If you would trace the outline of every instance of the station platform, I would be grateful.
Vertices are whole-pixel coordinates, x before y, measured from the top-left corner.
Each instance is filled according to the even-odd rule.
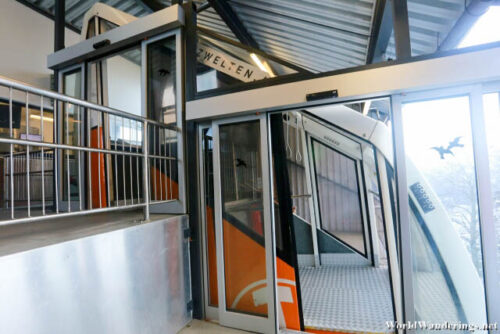
[[[394,319],[388,269],[367,266],[329,265],[324,265],[320,267],[300,267],[299,271],[304,319],[304,325],[307,329],[337,332],[360,333],[392,333],[387,327],[385,322]]]

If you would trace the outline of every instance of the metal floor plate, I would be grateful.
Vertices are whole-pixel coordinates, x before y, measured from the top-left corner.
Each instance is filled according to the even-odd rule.
[[[384,268],[353,266],[323,266],[318,268],[310,267],[303,267],[299,269],[305,329],[328,330],[332,331],[374,333],[386,333],[391,332],[385,323],[394,319],[388,269]]]

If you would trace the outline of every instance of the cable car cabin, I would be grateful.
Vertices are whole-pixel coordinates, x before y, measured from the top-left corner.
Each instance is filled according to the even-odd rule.
[[[221,326],[257,333],[397,333],[414,322],[487,325],[500,319],[495,302],[499,297],[492,181],[488,157],[493,160],[500,85],[499,44],[420,59],[316,75],[294,63],[267,54],[209,30],[193,26],[193,7],[175,4],[140,19],[98,2],[85,14],[80,43],[49,55],[47,67],[57,71],[58,94],[1,78],[2,113],[9,116],[8,136],[0,138],[4,188],[0,227],[0,271],[8,274],[0,276],[0,295],[13,302],[0,306],[0,332],[47,333],[67,332],[176,333],[194,318],[216,322]],[[464,63],[478,64],[474,71],[459,70]]]

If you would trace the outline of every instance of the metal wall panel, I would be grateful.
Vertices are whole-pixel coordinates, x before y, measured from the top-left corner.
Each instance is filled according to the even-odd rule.
[[[189,261],[189,246],[183,232],[187,224],[187,216],[177,216],[93,236],[0,257],[0,333],[47,334],[70,333],[74,334],[105,333],[135,334],[140,333],[176,333],[191,320],[191,312],[187,310],[187,303],[191,299]]]

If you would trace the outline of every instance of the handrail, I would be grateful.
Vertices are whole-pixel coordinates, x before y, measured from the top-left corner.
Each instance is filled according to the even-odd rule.
[[[29,85],[29,84],[20,82],[0,75],[0,86],[3,86],[46,97],[63,102],[71,103],[90,109],[103,112],[117,116],[123,117],[164,127],[178,131],[179,129],[175,126],[165,124],[134,114],[108,107],[100,105],[52,91],[39,88]]]
[[[3,199],[11,214],[8,220],[0,220],[0,226],[38,221],[53,218],[143,207],[145,220],[149,220],[149,207],[151,203],[161,203],[179,200],[175,177],[177,173],[177,150],[173,149],[171,140],[180,130],[175,126],[165,124],[126,112],[39,88],[0,76],[0,87],[8,87],[9,121],[8,138],[0,137],[0,143],[8,145],[10,151],[0,155],[4,162],[0,175],[4,180]],[[19,139],[13,127],[13,113],[22,111],[13,109],[13,105],[20,102],[14,100],[13,93],[25,95],[24,118],[20,120],[18,133],[23,126],[27,138],[32,134],[40,133],[39,140]],[[30,114],[39,101],[39,120],[30,122]],[[53,114],[52,125],[44,130],[45,113]],[[51,143],[43,139],[47,131],[53,131]],[[28,209],[20,218],[16,209]],[[40,127],[38,132],[31,131],[33,123]],[[31,148],[37,149],[39,155],[33,156]],[[50,159],[44,155],[49,151],[53,153]],[[54,105],[48,113],[47,104]]]

